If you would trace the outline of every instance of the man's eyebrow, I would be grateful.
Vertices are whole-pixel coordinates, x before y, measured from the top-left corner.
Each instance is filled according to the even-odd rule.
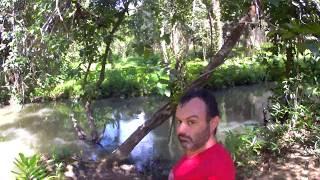
[[[189,116],[185,119],[198,118],[200,117],[197,115],[192,115],[190,116]]]
[[[199,116],[197,115],[191,115],[185,118],[186,119],[199,118]],[[182,120],[176,116],[175,119],[180,120]]]

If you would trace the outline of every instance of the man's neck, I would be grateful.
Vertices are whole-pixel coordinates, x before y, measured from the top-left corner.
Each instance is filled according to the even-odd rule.
[[[194,151],[186,151],[186,156],[189,158],[194,156],[202,152],[211,147],[217,143],[217,141],[215,137],[211,137],[213,138],[209,138],[209,139],[203,146],[198,149]]]

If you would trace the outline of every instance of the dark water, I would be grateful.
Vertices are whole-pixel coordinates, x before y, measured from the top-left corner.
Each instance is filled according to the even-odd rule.
[[[83,105],[79,102],[55,102],[43,104],[29,104],[25,106],[20,110],[21,107],[7,107],[0,109],[0,147],[12,148],[16,151],[11,151],[9,156],[5,156],[6,152],[0,152],[0,169],[8,169],[5,164],[13,160],[18,152],[32,153],[34,152],[51,153],[55,153],[59,155],[67,155],[75,152],[88,159],[97,160],[101,157],[105,156],[125,140],[139,126],[146,120],[162,105],[166,102],[166,99],[155,97],[142,97],[126,99],[112,98],[95,102],[94,107],[94,117],[101,133],[104,128],[105,122],[110,122],[106,126],[104,135],[101,143],[103,147],[96,145],[87,144],[77,139],[73,127],[70,116],[71,112],[75,114],[75,118],[80,122],[83,127],[89,127],[86,121]],[[246,125],[251,124],[262,123],[263,119],[262,109],[267,106],[267,99],[271,94],[266,85],[256,85],[254,86],[238,87],[215,92],[216,97],[220,108],[221,120],[218,131],[218,139],[223,141],[225,132],[240,130]],[[162,170],[165,175],[171,166],[182,154],[174,132],[170,131],[170,121],[168,121],[149,133],[135,148],[131,153],[129,161],[135,164],[138,170],[151,172]],[[0,176],[5,170],[0,171]]]

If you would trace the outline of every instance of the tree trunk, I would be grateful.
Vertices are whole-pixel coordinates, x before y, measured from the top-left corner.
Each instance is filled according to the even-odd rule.
[[[212,11],[214,15],[214,23],[215,41],[215,45],[217,50],[219,50],[221,47],[223,43],[222,32],[223,34],[222,30],[221,13],[220,4],[220,0],[212,0],[212,7],[213,11]]]
[[[172,103],[168,103],[163,106],[155,113],[154,113],[152,117],[140,126],[137,129],[133,134],[115,150],[109,158],[109,161],[103,160],[100,167],[102,167],[110,163],[114,160],[126,158],[136,145],[153,129],[165,122],[169,117],[173,115],[173,111],[177,106]],[[230,35],[226,40],[222,48],[218,51],[216,55],[210,58],[210,62],[201,76],[190,84],[189,88],[186,89],[185,92],[194,88],[197,88],[205,85],[210,76],[215,68],[224,63],[225,59],[239,39],[247,25],[247,22],[251,22],[251,18],[249,14],[244,16],[233,30]]]
[[[201,87],[206,84],[206,82],[210,77],[210,76],[214,69],[224,63],[225,59],[235,45],[239,40],[240,37],[244,30],[247,26],[247,22],[250,22],[251,17],[249,15],[245,15],[240,21],[237,25],[232,31],[230,35],[225,41],[225,42],[221,48],[214,56],[210,58],[210,62],[209,63],[201,75],[188,86],[189,88],[185,91],[188,91],[195,88]]]
[[[139,126],[135,132],[131,134],[129,138],[124,142],[114,151],[109,159],[116,160],[116,159],[120,159],[121,160],[126,158],[137,144],[153,129],[159,126],[160,125],[169,118],[173,113],[173,109],[176,107],[171,104],[172,103],[168,103],[164,105],[155,113],[153,115],[150,119],[145,122],[140,126]]]
[[[294,54],[293,50],[294,52],[293,46],[291,41],[289,41],[286,48],[286,59],[285,63],[286,73],[286,77],[289,78],[292,73],[293,68],[294,64]]]
[[[127,1],[125,5],[124,4],[124,8],[122,11],[119,15],[117,21],[114,25],[108,36],[107,36],[105,40],[106,42],[106,48],[105,52],[101,61],[101,68],[99,78],[96,84],[96,88],[99,90],[101,87],[101,85],[105,78],[105,67],[109,53],[110,53],[110,48],[111,44],[113,41],[114,35],[118,30],[120,26],[124,20],[125,18],[125,14],[127,13],[130,2],[131,1]]]
[[[111,40],[112,37],[109,37],[111,38],[107,40],[106,45],[107,43],[106,47],[103,57],[101,61],[101,66],[99,78],[96,84],[96,87],[98,91],[100,90],[102,82],[104,81],[105,77],[105,67],[109,53],[110,50]]]
[[[213,21],[214,23],[213,16],[213,12],[212,14],[211,9],[210,7],[207,11],[208,15],[207,14],[210,28],[210,51],[214,51],[216,47],[214,46],[213,37],[214,39],[213,30]],[[210,52],[209,53],[210,55]]]
[[[166,42],[163,38],[160,42],[161,49],[163,58],[163,63],[167,65],[170,64],[167,52],[167,49]],[[165,20],[166,22],[164,15],[163,17],[162,26],[160,30],[160,34],[161,32],[160,36],[163,37],[164,37],[165,33],[165,27],[166,25]]]
[[[94,120],[92,113],[91,104],[91,102],[92,101],[88,100],[85,105],[85,109],[87,117],[87,118],[91,132],[91,141],[96,143],[98,139],[98,134],[96,126]]]
[[[85,74],[83,82],[83,86],[82,84],[83,88],[84,88],[87,83],[87,78],[90,71],[90,68],[93,61],[94,60],[90,57],[89,63],[87,68]]]
[[[210,49],[209,53],[212,57],[212,54],[218,51],[221,47],[223,42],[222,35],[223,34],[222,30],[221,15],[220,8],[220,4],[219,0],[213,0],[209,3],[204,2],[207,8],[208,17],[210,28]]]
[[[87,136],[85,132],[81,126],[80,125],[78,121],[78,119],[77,121],[74,117],[74,114],[72,114],[74,113],[70,114],[71,119],[73,123],[73,126],[77,135],[79,139],[83,140],[87,140]]]

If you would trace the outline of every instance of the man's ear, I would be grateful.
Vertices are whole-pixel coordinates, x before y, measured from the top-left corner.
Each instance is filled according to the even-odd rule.
[[[218,116],[214,116],[216,117],[211,118],[210,122],[210,126],[212,131],[212,134],[216,128],[217,128],[220,121],[220,117]]]

